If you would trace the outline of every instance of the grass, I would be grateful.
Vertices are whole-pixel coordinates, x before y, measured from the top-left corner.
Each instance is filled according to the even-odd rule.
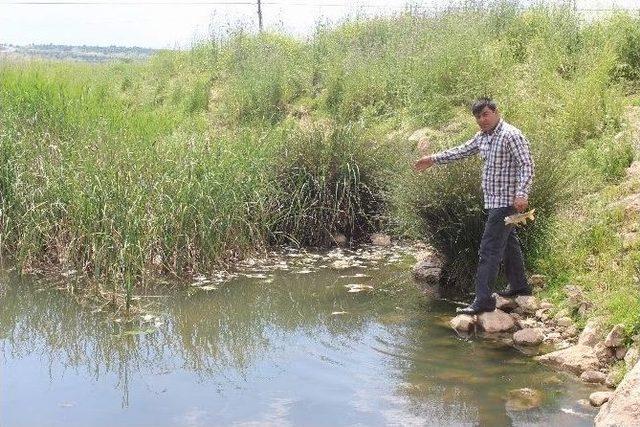
[[[325,247],[340,232],[354,241],[365,240],[371,232],[385,230],[400,237],[427,238],[448,257],[447,273],[452,287],[467,288],[472,280],[483,219],[477,159],[416,175],[409,167],[419,154],[407,137],[417,128],[428,127],[432,151],[458,144],[473,135],[476,126],[467,111],[468,103],[482,94],[496,97],[507,120],[521,128],[531,141],[538,172],[530,202],[541,214],[536,226],[523,232],[531,268],[547,260],[548,244],[560,234],[556,213],[590,193],[617,185],[631,157],[627,142],[619,143],[625,97],[638,88],[639,19],[623,14],[584,25],[571,10],[551,7],[520,8],[506,2],[428,17],[410,14],[347,22],[335,28],[320,27],[306,42],[277,34],[253,35],[239,29],[223,39],[212,39],[186,52],[160,52],[147,62],[92,65],[63,62],[13,62],[0,66],[0,186],[3,215],[0,250],[27,270],[45,267],[76,270],[129,296],[161,273],[182,277],[206,271],[242,255],[280,242]],[[566,268],[549,269],[571,277]]]
[[[632,212],[625,213],[625,204],[619,201],[629,194],[629,188],[623,184],[606,188],[585,198],[557,218],[552,227],[551,237],[547,243],[548,251],[537,262],[537,270],[546,273],[552,278],[549,289],[545,290],[545,295],[561,304],[564,299],[563,287],[567,284],[578,284],[586,293],[588,299],[594,303],[596,315],[603,317],[611,324],[623,323],[630,335],[640,332],[640,294],[637,281],[640,258],[640,247],[636,235],[637,214]],[[634,192],[638,191],[637,176],[633,184],[635,188]]]

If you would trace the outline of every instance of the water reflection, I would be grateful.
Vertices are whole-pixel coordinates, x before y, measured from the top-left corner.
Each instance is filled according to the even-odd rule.
[[[407,269],[384,264],[389,255],[367,258],[357,267],[332,269],[317,261],[313,273],[299,274],[295,271],[267,271],[267,277],[239,277],[210,290],[166,289],[151,307],[158,318],[117,323],[109,315],[82,308],[61,292],[9,276],[1,280],[9,285],[0,305],[0,329],[3,379],[7,392],[0,397],[6,425],[228,425],[232,424],[375,425],[529,425],[561,422],[570,425],[590,425],[592,414],[582,417],[565,413],[562,409],[585,413],[573,403],[588,392],[585,386],[547,370],[512,349],[486,341],[457,339],[442,322],[443,313],[451,313],[452,306],[423,298],[406,273]],[[507,392],[524,386],[543,390],[545,396],[539,408],[520,412],[505,410]],[[353,283],[369,284],[375,290],[349,294],[344,286]],[[381,270],[371,270],[372,264],[382,262]],[[365,272],[370,277],[352,277]]]

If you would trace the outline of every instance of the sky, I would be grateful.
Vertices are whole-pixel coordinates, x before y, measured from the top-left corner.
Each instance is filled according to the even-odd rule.
[[[230,28],[242,25],[246,28],[257,29],[257,11],[256,0],[119,0],[115,1],[97,0],[46,0],[34,1],[0,0],[0,44],[28,45],[33,44],[99,45],[136,46],[154,48],[188,48],[196,41],[205,38],[211,33],[222,34]],[[279,31],[302,37],[310,34],[319,22],[333,24],[352,17],[392,14],[404,10],[408,4],[416,4],[426,8],[441,8],[450,2],[443,0],[262,0],[263,24],[265,29]],[[634,9],[640,9],[640,0],[576,0],[578,7],[586,9],[616,7]]]

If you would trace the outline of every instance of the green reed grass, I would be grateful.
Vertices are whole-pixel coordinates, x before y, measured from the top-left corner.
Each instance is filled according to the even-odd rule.
[[[403,14],[393,17],[347,22],[335,28],[319,27],[311,39],[302,41],[275,34],[252,35],[243,30],[198,45],[188,52],[160,52],[146,62],[91,65],[63,62],[14,62],[0,66],[0,185],[3,216],[0,249],[27,269],[45,266],[79,270],[130,295],[157,274],[190,275],[273,243],[291,242],[306,245],[328,245],[337,232],[358,241],[381,228],[401,236],[428,237],[449,259],[448,276],[466,287],[475,267],[477,245],[483,222],[477,160],[415,176],[408,167],[418,154],[406,138],[414,129],[428,125],[434,131],[433,150],[460,143],[474,134],[474,122],[465,110],[469,102],[480,95],[494,95],[508,120],[520,127],[531,140],[538,167],[532,202],[544,219],[525,233],[530,255],[537,257],[545,234],[545,220],[561,205],[617,179],[629,159],[629,150],[612,142],[619,127],[624,93],[637,83],[638,19],[624,14],[585,25],[569,10],[543,7],[521,10],[505,2],[494,6],[447,13],[432,17]]]

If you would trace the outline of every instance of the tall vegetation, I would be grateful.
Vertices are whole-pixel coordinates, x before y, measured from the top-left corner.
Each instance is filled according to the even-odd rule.
[[[483,220],[479,182],[479,163],[477,159],[416,175],[409,166],[419,153],[406,137],[419,127],[428,127],[432,151],[465,141],[476,131],[466,107],[476,97],[489,94],[498,100],[505,116],[530,138],[537,164],[537,177],[531,200],[543,219],[524,236],[533,258],[539,255],[546,220],[561,206],[620,177],[632,154],[627,140],[612,137],[620,131],[624,91],[633,90],[639,80],[640,20],[623,14],[584,25],[569,9],[541,7],[521,10],[508,2],[493,6],[446,13],[433,17],[408,15],[347,22],[335,28],[319,27],[308,42],[276,34],[252,35],[240,30],[227,37],[199,44],[187,52],[161,52],[145,62],[96,65],[53,62],[15,62],[0,66],[0,187],[3,209],[0,249],[27,269],[50,265],[76,270],[130,291],[160,272],[184,276],[272,243],[290,242],[306,245],[327,245],[338,232],[356,241],[381,228],[410,237],[429,236],[436,247],[449,256],[448,274],[455,284],[467,285],[472,277]]]

